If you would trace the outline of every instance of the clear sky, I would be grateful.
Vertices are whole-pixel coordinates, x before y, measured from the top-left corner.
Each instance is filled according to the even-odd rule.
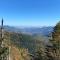
[[[4,22],[5,25],[16,26],[51,26],[56,24],[60,19],[60,0],[0,0],[0,20],[1,20],[3,16]]]

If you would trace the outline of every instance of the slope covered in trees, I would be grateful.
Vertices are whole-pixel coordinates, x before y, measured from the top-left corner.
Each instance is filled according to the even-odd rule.
[[[10,60],[60,60],[60,21],[59,24],[58,22],[56,26],[55,26],[53,31],[51,37],[48,37],[44,36],[37,34],[39,35],[32,35],[20,33],[11,32],[5,31],[4,34],[4,45],[9,48],[9,55],[8,55]],[[4,49],[3,51],[5,51]]]
[[[51,44],[50,45],[46,45],[44,48],[43,45],[42,46],[41,44],[39,48],[41,49],[38,49],[35,55],[36,55],[34,59],[35,60],[60,60],[60,22],[58,22],[56,26],[55,26],[53,31],[52,34],[50,41]]]
[[[18,38],[16,37],[17,38],[15,42],[14,40],[12,41],[12,39],[16,39],[10,36],[14,36],[15,37],[14,35],[11,35],[12,33],[11,32],[4,32],[4,40],[3,43],[4,43],[4,45],[9,48],[9,51],[8,51],[8,59],[10,59],[10,60],[30,60],[29,52],[28,52],[28,49],[19,46],[19,44],[17,44],[16,42],[20,42],[17,40]],[[5,50],[3,50],[5,52]],[[13,34],[15,34],[13,33]],[[3,54],[4,54],[4,53]]]
[[[52,58],[54,60],[60,60],[60,22],[58,22],[56,26],[55,26],[53,31],[52,34],[52,40],[50,40],[52,44],[51,51],[50,50],[51,55],[50,53],[51,57],[49,58]]]
[[[36,55],[35,54],[39,48],[40,47],[42,46],[42,48],[44,48],[44,45],[42,40],[44,40],[44,39],[42,39],[43,37],[42,38],[40,37],[40,38],[38,38],[39,36],[32,36],[32,35],[22,34],[22,33],[7,32],[7,31],[5,31],[4,39],[6,40],[4,41],[6,46],[11,47],[11,52],[12,52],[11,54],[14,56],[18,57],[18,56],[20,57],[21,56],[21,53],[23,55],[25,54],[27,56],[24,59],[28,59],[29,56],[29,59],[33,59]],[[17,53],[13,53],[13,52],[17,52]],[[23,56],[22,57],[21,59],[23,59]],[[20,53],[20,56],[19,53]],[[14,51],[12,52],[12,51]],[[13,54],[12,53],[13,53]],[[19,58],[18,58],[19,59]]]

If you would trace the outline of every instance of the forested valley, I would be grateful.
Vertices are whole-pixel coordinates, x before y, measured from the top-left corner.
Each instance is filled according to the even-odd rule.
[[[2,60],[2,56],[4,55],[5,58],[6,56],[5,56],[7,52],[7,56],[8,59],[7,60],[9,59],[10,60],[60,60],[60,22],[58,22],[55,27],[54,27],[52,32],[48,35],[46,36],[39,34],[33,34],[35,35],[20,33],[22,32],[19,33],[15,32],[11,32],[4,30],[4,36],[3,45],[6,46],[2,48],[4,49],[0,48],[0,60]],[[6,50],[8,50],[8,54],[7,51]],[[1,42],[1,37],[0,40]],[[4,60],[5,60],[7,59],[3,59]]]

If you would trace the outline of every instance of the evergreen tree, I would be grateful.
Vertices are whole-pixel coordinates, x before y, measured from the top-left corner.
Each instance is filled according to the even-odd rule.
[[[7,60],[8,50],[9,49],[5,46],[4,45],[4,36],[3,25],[3,18],[2,20],[1,24],[2,22],[0,32],[1,33],[0,36],[0,60]]]
[[[52,40],[49,41],[52,43],[52,46],[48,47],[48,51],[47,49],[48,53],[49,54],[47,54],[49,58],[49,60],[60,60],[60,22],[58,22],[56,26],[55,26],[53,31],[52,34]]]
[[[37,51],[35,55],[34,60],[47,60],[47,56],[45,52],[46,52],[45,46],[44,45],[42,41],[39,45],[38,47],[37,45]]]

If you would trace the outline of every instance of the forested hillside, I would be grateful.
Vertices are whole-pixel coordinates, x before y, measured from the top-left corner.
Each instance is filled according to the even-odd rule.
[[[5,37],[6,39],[12,41],[10,42],[18,47],[22,47],[28,49],[30,53],[33,53],[35,50],[37,45],[39,44],[39,46],[41,42],[45,44],[44,45],[47,43],[48,45],[48,41],[49,37],[45,37],[41,35],[31,35],[19,33],[10,32],[9,34],[9,32],[5,32]],[[7,38],[7,36],[8,36],[8,37]]]
[[[38,35],[29,35],[29,34],[15,33],[15,32],[9,32],[9,31],[6,31],[4,32],[4,42],[6,46],[9,47],[11,52],[10,52],[10,55],[13,55],[14,57],[10,56],[11,59],[13,59],[13,58],[19,60],[20,59],[21,60],[22,59],[22,60],[25,59],[25,60],[28,59],[29,60],[29,59],[33,59],[33,57],[36,51],[39,49],[39,47],[43,46],[44,47],[45,44],[46,44],[46,42],[44,42],[45,40],[48,41],[48,37],[44,37],[44,36],[38,34]],[[25,58],[23,58],[23,55],[24,55]],[[14,53],[15,51],[16,53]],[[21,54],[23,54],[21,55]],[[47,40],[46,39],[47,39]],[[24,54],[25,54],[25,55]],[[25,57],[26,56],[26,57]],[[15,58],[14,57],[15,57]]]
[[[54,28],[53,31],[50,36],[46,36],[39,34],[29,35],[31,34],[26,34],[15,32],[10,32],[5,30],[4,33],[4,38],[3,45],[7,47],[9,51],[9,54],[8,55],[10,60],[60,60],[60,22],[58,23],[57,24]],[[3,51],[5,51],[4,49]]]

